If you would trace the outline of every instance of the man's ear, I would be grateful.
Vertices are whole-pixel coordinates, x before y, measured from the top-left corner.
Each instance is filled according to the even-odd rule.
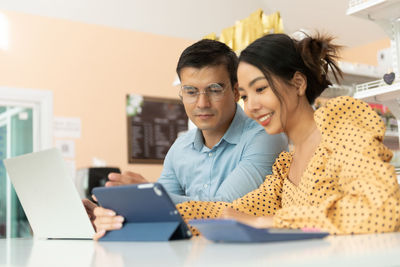
[[[238,102],[240,98],[240,95],[238,89],[238,83],[237,83],[233,86],[233,90],[235,102]]]
[[[298,96],[304,96],[306,91],[307,85],[307,79],[305,75],[303,73],[296,71],[292,79],[292,83],[296,88]]]

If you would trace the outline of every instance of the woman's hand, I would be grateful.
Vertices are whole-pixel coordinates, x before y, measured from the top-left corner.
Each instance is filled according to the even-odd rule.
[[[94,210],[95,219],[94,222],[96,232],[93,238],[94,240],[98,240],[107,232],[105,231],[116,230],[121,229],[124,219],[122,216],[118,216],[114,211],[100,207],[96,207]]]
[[[227,219],[233,219],[241,223],[257,228],[268,228],[273,226],[273,216],[263,216],[259,217],[251,215],[246,214],[235,210],[236,209],[230,208],[225,208],[222,213],[220,218]]]

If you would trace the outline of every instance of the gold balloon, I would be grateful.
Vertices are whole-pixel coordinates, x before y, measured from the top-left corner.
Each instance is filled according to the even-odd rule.
[[[265,15],[261,8],[254,12],[248,17],[236,22],[235,25],[230,27],[223,30],[222,31],[219,38],[213,33],[208,35],[203,38],[206,39],[218,40],[224,43],[230,47],[236,52],[238,53],[246,47],[255,40],[261,37],[266,34],[273,33],[284,33],[283,23],[279,11],[269,15]]]
[[[224,43],[228,46],[233,50],[236,51],[236,46],[235,48],[234,40],[235,26],[232,26],[223,30],[222,31],[220,36],[219,41]]]
[[[216,34],[217,33],[211,33],[203,37],[203,39],[218,40]]]

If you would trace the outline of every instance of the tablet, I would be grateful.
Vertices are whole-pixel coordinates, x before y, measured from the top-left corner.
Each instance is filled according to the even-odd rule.
[[[191,238],[191,233],[187,225],[183,220],[169,196],[161,184],[157,183],[148,183],[146,184],[130,185],[110,187],[98,187],[93,189],[92,192],[96,197],[100,205],[105,208],[113,210],[119,215],[123,216],[125,219],[122,229],[107,232],[100,240],[105,241],[162,241]]]
[[[306,231],[298,229],[268,228],[255,228],[245,224],[243,224],[235,220],[227,219],[200,219],[196,220],[190,220],[189,224],[197,228],[203,236],[212,241],[217,242],[271,242],[288,241],[309,239],[324,238],[330,234],[326,232],[314,231]]]

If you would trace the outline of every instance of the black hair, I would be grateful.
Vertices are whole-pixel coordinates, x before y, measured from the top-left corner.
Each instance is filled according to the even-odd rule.
[[[299,41],[295,40],[285,34],[268,34],[256,40],[240,53],[239,62],[246,62],[256,67],[262,71],[271,88],[282,104],[282,98],[273,82],[272,75],[280,79],[289,84],[295,73],[299,72],[306,76],[307,81],[306,96],[309,103],[313,104],[315,100],[328,86],[332,84],[327,74],[329,67],[335,79],[339,83],[339,77],[342,77],[342,71],[337,67],[338,50],[340,46],[332,44],[333,37],[318,34],[314,37],[307,36]]]
[[[238,58],[234,51],[225,44],[221,42],[207,39],[203,39],[193,44],[185,49],[182,53],[178,61],[176,71],[180,79],[180,73],[183,68],[188,67],[201,68],[209,66],[225,65],[230,78],[232,89],[237,82],[237,76]]]

